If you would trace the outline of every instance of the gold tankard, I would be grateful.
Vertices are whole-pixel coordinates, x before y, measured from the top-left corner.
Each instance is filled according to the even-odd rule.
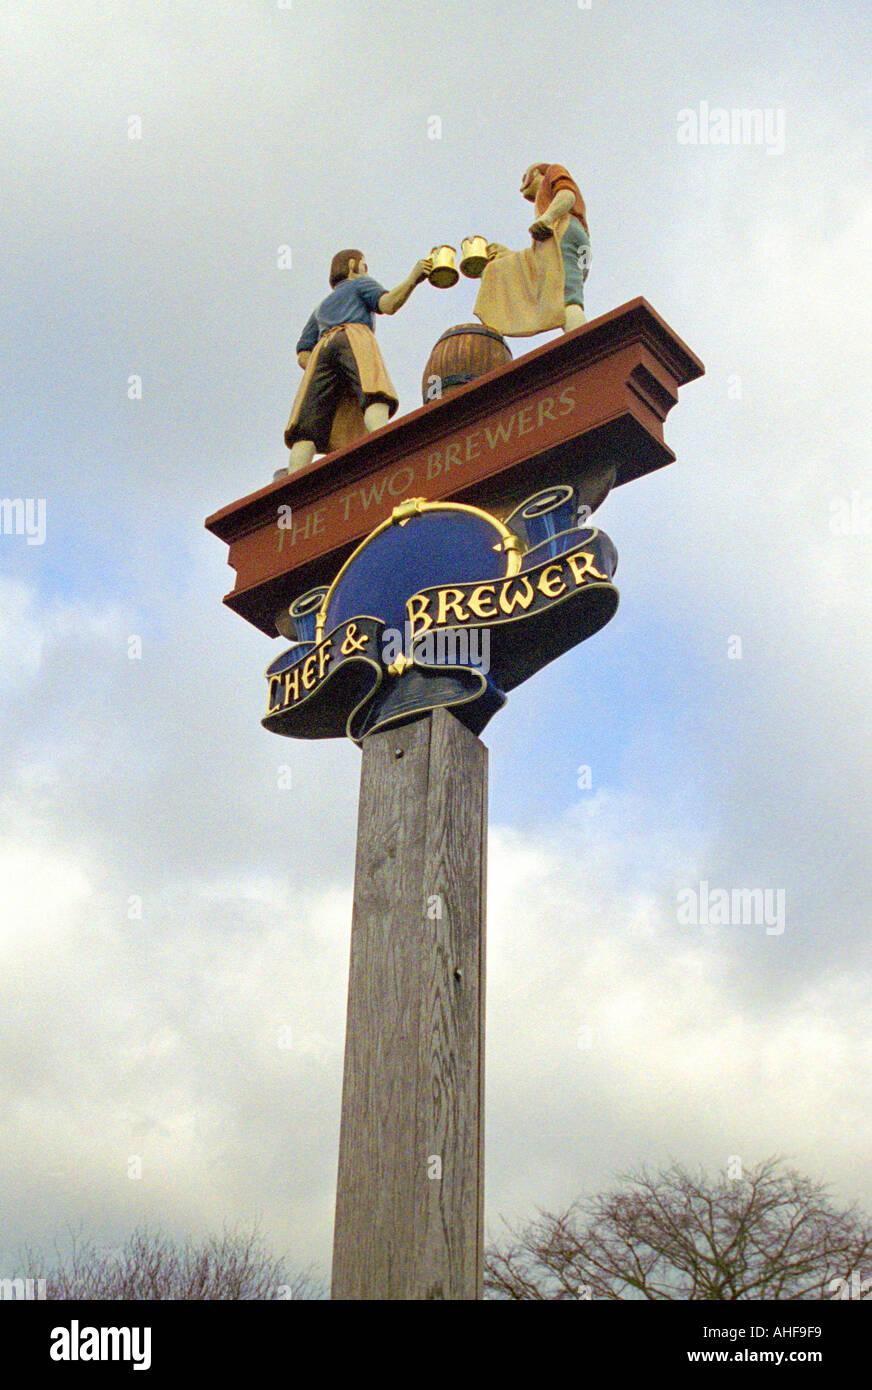
[[[460,272],[469,278],[475,279],[480,278],[489,259],[487,252],[487,240],[482,236],[476,235],[462,240],[461,245],[462,254],[459,266]]]
[[[428,277],[430,283],[436,288],[448,288],[456,284],[459,278],[459,274],[455,264],[455,247],[448,245],[433,247],[430,254],[432,259],[433,265]]]

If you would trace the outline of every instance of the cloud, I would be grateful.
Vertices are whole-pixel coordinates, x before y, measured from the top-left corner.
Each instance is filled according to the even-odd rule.
[[[766,1009],[748,1007],[746,978],[762,951],[780,948],[757,927],[679,928],[669,896],[626,891],[627,863],[644,850],[652,861],[663,852],[664,827],[656,827],[656,807],[648,806],[649,844],[614,833],[622,808],[601,798],[533,837],[495,829],[490,844],[488,975],[488,1211],[493,1231],[499,1230],[498,1213],[511,1219],[608,1183],[618,1171],[674,1158],[716,1170],[737,1154],[747,1166],[773,1152],[789,1155],[798,1167],[835,1183],[847,1199],[872,1200],[864,1159],[871,1137],[867,1106],[872,1073],[866,1014],[872,971],[843,967],[820,979],[813,970]]]
[[[330,1258],[359,754],[352,746],[281,742],[262,731],[263,671],[278,650],[219,604],[232,579],[221,544],[201,530],[204,515],[272,477],[297,376],[291,350],[337,245],[362,243],[379,278],[392,284],[436,241],[478,232],[520,246],[529,218],[516,184],[530,158],[562,157],[582,182],[594,237],[590,314],[643,293],[707,363],[665,425],[679,462],[612,495],[598,515],[620,550],[621,610],[604,632],[518,690],[487,732],[492,768],[488,1011],[488,1215],[520,1214],[646,1159],[721,1162],[780,1150],[868,1202],[869,1051],[863,1024],[869,977],[869,534],[831,527],[832,503],[865,492],[871,355],[865,323],[872,219],[862,53],[830,48],[839,5],[771,28],[758,4],[701,5],[691,32],[677,0],[628,27],[611,7],[555,11],[546,30],[521,0],[474,14],[454,0],[440,14],[450,58],[406,4],[312,6],[217,3],[203,10],[121,4],[4,5],[0,65],[7,102],[2,223],[11,254],[2,309],[4,495],[47,498],[46,545],[0,537],[2,983],[0,1152],[6,1181],[0,1248],[56,1234],[69,1219],[116,1240],[144,1213],[181,1232],[263,1212],[268,1238],[300,1260]],[[378,333],[406,410],[417,405],[423,362],[445,326],[471,318],[474,286],[446,296],[425,287]],[[713,885],[784,888],[788,915],[783,937],[749,927],[679,928],[675,893],[704,879]],[[700,101],[786,109],[786,151],[679,146],[676,112]],[[126,398],[129,373],[142,374],[143,400]],[[578,789],[578,765],[592,766],[592,791]],[[142,140],[128,139],[129,115],[142,115]],[[277,268],[281,244],[293,247],[293,269]]]

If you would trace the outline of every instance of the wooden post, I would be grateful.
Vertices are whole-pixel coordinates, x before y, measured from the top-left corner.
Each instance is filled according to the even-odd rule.
[[[487,817],[487,749],[447,711],[439,709],[401,727],[368,736],[363,746],[332,1282],[333,1299],[475,1299],[481,1297],[483,1220],[483,1121],[485,880]]]

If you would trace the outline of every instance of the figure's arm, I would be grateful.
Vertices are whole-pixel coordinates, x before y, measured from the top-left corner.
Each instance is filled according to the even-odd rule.
[[[562,189],[556,193],[542,216],[532,223],[529,229],[531,236],[536,240],[546,240],[553,235],[553,227],[560,218],[571,211],[575,203],[575,195],[568,189]]]
[[[393,289],[384,293],[378,301],[378,312],[383,314],[392,315],[405,304],[417,285],[427,278],[432,268],[432,258],[425,258],[417,262],[407,277]]]
[[[296,347],[298,365],[304,369],[318,340],[319,333],[316,315],[314,311],[307,321]]]

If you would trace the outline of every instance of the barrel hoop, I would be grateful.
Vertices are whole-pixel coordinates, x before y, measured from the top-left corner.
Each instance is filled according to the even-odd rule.
[[[447,330],[440,336],[438,342],[442,342],[452,337],[457,336],[475,335],[487,337],[499,343],[508,350],[508,346],[502,336],[485,326],[474,325],[470,324],[454,327]]]
[[[447,375],[440,377],[441,385],[443,390],[449,389],[466,384],[471,381],[475,380],[480,376],[493,369],[485,368],[481,372],[475,373],[464,373]]]

